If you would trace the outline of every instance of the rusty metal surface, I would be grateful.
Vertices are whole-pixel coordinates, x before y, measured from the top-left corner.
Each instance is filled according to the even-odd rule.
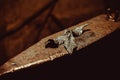
[[[65,55],[69,55],[65,48],[62,46],[57,47],[59,48],[45,48],[45,42],[49,39],[53,39],[63,34],[64,30],[62,31],[61,31],[57,33],[47,37],[43,39],[37,43],[21,53],[8,61],[0,67],[0,75],[7,74],[5,73],[10,73],[21,69],[30,67],[34,65],[41,64],[45,62],[55,60],[53,59],[61,57]],[[85,27],[85,30],[88,30],[89,28],[89,31],[84,32],[82,35],[76,38],[76,43],[78,44],[77,49],[78,50],[79,50],[85,47],[86,46],[87,46],[100,39],[113,32],[120,27],[120,22],[118,21],[119,22],[114,22],[106,20],[106,16],[107,15],[104,14],[100,15],[87,21],[81,23],[77,25],[71,27],[68,29],[75,29],[75,28],[87,23],[89,23],[88,27]]]

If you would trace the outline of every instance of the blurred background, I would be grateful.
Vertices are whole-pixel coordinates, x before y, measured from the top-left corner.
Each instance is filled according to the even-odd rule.
[[[81,22],[89,19],[98,15],[102,13],[106,13],[106,9],[109,7],[114,11],[114,10],[119,9],[119,0],[11,0],[0,0],[0,65],[4,63],[4,62],[18,54],[29,47],[37,42],[43,38],[59,31],[74,25]]]
[[[120,0],[0,0],[0,65],[1,65],[11,58],[15,56],[21,52],[34,44],[43,38],[59,31],[77,24],[81,22],[89,19],[103,13],[106,13],[106,9],[110,7],[113,12],[116,10],[120,10]],[[120,33],[120,30],[115,31],[115,32],[103,39],[98,41],[91,45],[77,52],[82,54],[73,54],[72,56],[68,55],[64,57],[55,60],[51,62],[44,63],[43,65],[32,67],[34,68],[27,68],[27,69],[10,74],[1,79],[0,80],[24,80],[22,79],[31,80],[37,80],[41,79],[46,80],[64,80],[64,79],[68,80],[85,79],[91,79],[91,78],[104,80],[104,79],[108,80],[108,78],[115,80],[116,77],[113,77],[114,73],[117,76],[115,73],[119,73],[118,68],[119,70],[119,60],[120,62],[119,55],[120,39],[118,38]]]

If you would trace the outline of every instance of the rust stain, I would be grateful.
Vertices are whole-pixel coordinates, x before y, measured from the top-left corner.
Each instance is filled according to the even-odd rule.
[[[31,67],[31,66],[40,64],[44,63],[48,61],[51,61],[57,58],[61,57],[65,55],[68,55],[68,53],[64,47],[63,45],[62,47],[62,45],[57,48],[53,49],[55,48],[45,48],[45,44],[44,44],[47,40],[56,38],[61,35],[62,35],[64,31],[64,30],[57,33],[47,37],[43,39],[37,43],[21,53],[15,57],[11,59],[3,65],[0,68],[0,75],[6,74],[9,73],[25,68]],[[80,36],[76,38],[77,44],[77,48],[78,46],[77,50],[81,50],[80,49],[87,46],[100,39],[113,32],[120,27],[120,22],[114,22],[108,21],[106,20],[106,16],[107,15],[104,14],[100,15],[87,21],[81,23],[77,25],[71,27],[68,29],[75,29],[75,28],[80,26],[86,23],[89,23],[88,27],[85,27],[85,30],[90,29],[90,31],[85,32]]]

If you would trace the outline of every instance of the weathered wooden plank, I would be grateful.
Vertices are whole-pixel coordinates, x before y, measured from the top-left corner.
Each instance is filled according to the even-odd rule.
[[[57,37],[63,34],[64,33],[64,29],[63,31],[61,31],[57,33],[47,37],[43,39],[37,43],[21,53],[15,57],[11,59],[3,65],[0,68],[0,75],[7,74],[5,73],[10,73],[21,69],[30,67],[34,65],[41,64],[48,61],[52,61],[54,59],[61,57],[65,55],[68,55],[68,53],[64,47],[62,46],[57,47],[59,48],[45,48],[45,43],[48,39],[52,39]],[[86,27],[85,26],[85,30],[88,30],[89,28],[89,31],[84,32],[82,35],[76,38],[76,42],[78,45],[77,51],[78,50],[82,49],[82,48],[87,46],[100,39],[113,32],[120,27],[120,23],[119,21],[117,22],[108,21],[105,14],[101,14],[103,15],[100,15],[87,21],[81,23],[77,25],[71,27],[68,29],[73,29],[82,25],[86,23],[90,24]]]

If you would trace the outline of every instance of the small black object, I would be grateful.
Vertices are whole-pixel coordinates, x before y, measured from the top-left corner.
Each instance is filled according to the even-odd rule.
[[[53,39],[49,39],[45,44],[45,48],[57,48],[58,47],[58,43],[57,45]]]

